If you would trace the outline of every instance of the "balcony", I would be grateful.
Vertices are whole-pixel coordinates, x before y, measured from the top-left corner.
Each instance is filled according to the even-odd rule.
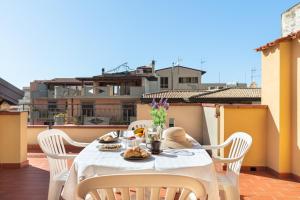
[[[268,113],[268,108],[263,105],[222,105],[180,104],[172,104],[168,112],[168,118],[173,118],[176,126],[184,127],[186,131],[194,138],[202,144],[215,144],[220,143],[233,132],[238,131],[244,131],[250,133],[253,139],[253,145],[244,160],[240,180],[241,199],[282,199],[288,192],[290,199],[297,199],[300,194],[300,184],[294,176],[283,177],[268,167],[268,162],[269,156],[266,152],[266,148],[272,141],[268,140],[266,121]],[[0,195],[1,199],[16,199],[20,198],[41,199],[46,199],[47,197],[49,170],[47,160],[38,147],[36,138],[39,133],[48,127],[45,125],[26,125],[26,115],[10,122],[11,126],[6,126],[6,132],[10,132],[9,136],[14,138],[11,144],[3,144],[0,148],[6,148],[21,144],[21,155],[19,160],[10,160],[10,164],[2,164],[2,168],[8,168],[15,167],[18,165],[13,163],[24,163],[28,159],[29,167],[17,169],[0,169],[0,182],[1,190]],[[112,130],[121,129],[126,129],[128,125],[76,125],[68,124],[66,125],[54,125],[54,127],[63,130],[73,139],[78,141],[89,142],[102,135]],[[137,104],[136,119],[149,119],[150,106],[146,104]],[[14,130],[9,128],[19,123],[22,118],[21,126],[28,127],[24,129]],[[19,189],[18,193],[14,192],[12,185],[6,185],[7,181],[17,184]],[[224,155],[228,154],[228,150],[221,152],[210,152],[213,154]],[[80,149],[69,149],[72,153],[80,151]],[[0,115],[0,123],[4,121],[7,119]],[[220,170],[221,166],[215,166]],[[16,140],[16,135],[20,138]],[[275,192],[273,188],[277,188]]]
[[[102,86],[104,87],[96,86],[98,87],[92,86],[85,86],[81,89],[82,88],[75,88],[69,87],[55,86],[54,90],[48,90],[48,98],[70,98],[83,97],[106,98],[125,97],[136,98],[141,97],[144,92],[144,87],[140,86],[131,86],[127,88],[127,89],[116,86]]]

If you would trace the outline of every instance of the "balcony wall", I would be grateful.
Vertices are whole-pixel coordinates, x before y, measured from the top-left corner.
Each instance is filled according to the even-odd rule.
[[[202,126],[202,130],[203,144],[208,145],[216,145],[220,143],[220,136],[219,131],[220,133],[220,126],[219,128],[220,123],[220,119],[218,116],[219,111],[219,107],[214,105],[205,104],[204,106],[203,104],[203,109]],[[217,155],[217,151],[215,150],[212,151],[213,155]]]
[[[267,129],[267,114],[268,110],[266,106],[260,105],[224,105],[220,107],[220,112],[219,116],[220,120],[220,134],[219,132],[220,142],[225,141],[232,133],[240,131],[245,132],[251,135],[253,140],[252,145],[243,162],[243,166],[247,166],[254,167],[252,166],[261,167],[267,167],[267,146],[274,141],[271,140],[267,141],[268,132]],[[224,152],[221,152],[221,154],[225,153],[225,156],[227,156],[229,152],[229,148],[226,148]]]
[[[62,126],[54,126],[51,128],[58,129],[59,129],[67,133],[73,140],[83,142],[91,142],[97,138],[111,131],[122,130],[126,130],[128,126],[124,125],[73,125],[66,125]],[[38,144],[37,139],[38,134],[43,131],[48,129],[48,126],[44,125],[29,125],[27,129],[27,141],[28,145],[33,145]]]
[[[253,143],[250,150],[247,154],[243,163],[243,167],[270,167],[267,161],[273,158],[267,152],[268,147],[275,141],[269,138],[268,121],[268,110],[267,106],[259,105],[212,105],[190,104],[171,104],[169,111],[168,109],[167,126],[170,118],[175,118],[175,126],[183,127],[189,134],[202,144],[219,144],[226,140],[229,136],[235,132],[240,131],[246,132],[251,135],[253,139]],[[74,140],[85,142],[90,142],[102,135],[108,132],[119,129],[127,129],[127,126],[117,125],[95,125],[67,125],[63,126],[55,126],[53,127],[63,130]],[[37,144],[37,136],[39,132],[47,129],[47,126],[28,126],[27,131],[27,141],[29,145],[33,144]],[[137,120],[146,119],[151,119],[150,113],[151,107],[147,104],[137,104]],[[229,149],[225,149],[226,150],[219,153],[215,152],[212,153],[228,156]]]
[[[202,124],[203,110],[201,104],[172,104],[169,109],[168,112],[167,117],[167,121],[166,125],[168,126],[168,123],[170,118],[174,118],[175,120],[175,126],[183,127],[187,133],[191,135],[194,138],[201,143],[203,139],[202,134]],[[137,120],[146,119],[151,119],[150,112],[151,108],[150,105],[146,104],[137,104]]]
[[[26,140],[27,128],[27,112],[0,112],[0,167],[7,167],[14,168],[23,166],[28,164],[27,157],[27,144]]]

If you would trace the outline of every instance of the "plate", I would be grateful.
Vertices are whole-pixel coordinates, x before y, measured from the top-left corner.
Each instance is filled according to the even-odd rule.
[[[115,139],[110,141],[106,141],[98,139],[97,139],[99,143],[113,143],[118,142],[118,138],[113,138]]]
[[[145,160],[150,158],[151,156],[150,154],[149,156],[144,158],[145,157],[134,157],[126,158],[124,157],[124,153],[123,151],[120,155],[126,160],[132,161],[133,160]]]
[[[97,148],[101,151],[115,152],[120,151],[120,150],[122,146],[121,144],[101,144],[103,145],[98,145],[98,146]],[[114,147],[109,147],[112,146]]]

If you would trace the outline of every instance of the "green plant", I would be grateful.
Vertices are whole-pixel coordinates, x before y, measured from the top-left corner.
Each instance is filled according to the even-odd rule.
[[[59,113],[53,116],[56,118],[65,118],[66,116],[66,114],[64,113]]]
[[[150,106],[152,106],[150,114],[151,114],[153,120],[153,124],[162,128],[163,128],[164,124],[165,126],[166,121],[167,111],[169,107],[169,103],[167,103],[167,99],[162,99],[158,102],[154,101],[156,100],[154,98]]]

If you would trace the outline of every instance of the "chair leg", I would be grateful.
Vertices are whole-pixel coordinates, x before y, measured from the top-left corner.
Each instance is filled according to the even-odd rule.
[[[61,192],[63,184],[57,181],[50,181],[49,184],[48,196],[48,200],[59,200],[61,195]]]

